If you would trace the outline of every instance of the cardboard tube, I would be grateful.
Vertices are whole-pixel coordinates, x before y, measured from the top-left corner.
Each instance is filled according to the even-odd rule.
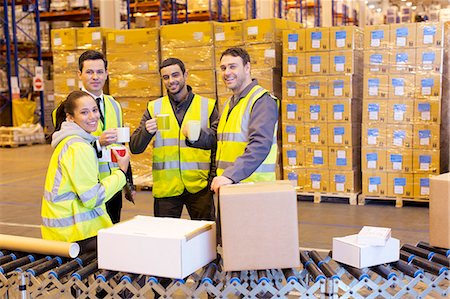
[[[80,246],[76,243],[72,243],[60,241],[45,240],[43,239],[17,236],[0,234],[0,248],[3,249],[42,254],[54,255],[73,258],[77,257],[80,251]]]

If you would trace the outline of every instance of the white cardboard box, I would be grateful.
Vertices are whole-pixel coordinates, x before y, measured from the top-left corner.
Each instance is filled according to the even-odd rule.
[[[358,268],[364,268],[386,263],[394,262],[399,260],[400,250],[400,244],[399,239],[391,238],[387,241],[385,246],[374,246],[358,244],[358,235],[349,235],[351,236],[333,238],[333,259],[339,262]]]
[[[216,258],[216,233],[215,223],[210,221],[199,221],[170,218],[161,218],[145,216],[137,216],[130,220],[119,223],[110,228],[99,230],[98,235],[98,268],[103,269],[174,278],[184,278],[212,261]]]
[[[391,236],[391,230],[390,228],[380,227],[364,226],[358,234],[358,244],[366,245],[379,246],[385,246],[387,241]]]

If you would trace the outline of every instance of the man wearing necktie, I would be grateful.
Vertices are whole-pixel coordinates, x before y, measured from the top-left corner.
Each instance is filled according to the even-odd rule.
[[[117,142],[117,132],[115,129],[123,126],[122,111],[120,104],[111,96],[103,94],[103,88],[108,76],[107,66],[107,62],[103,54],[97,51],[89,50],[83,53],[79,58],[79,67],[78,76],[83,86],[81,89],[93,96],[99,106],[100,118],[97,130],[91,134],[99,137],[94,146],[99,154],[102,147],[113,145]],[[120,222],[120,215],[122,207],[122,192],[120,191],[111,198],[106,204],[107,211],[113,223]],[[100,179],[110,175],[113,170],[117,168],[117,164],[112,162],[99,162]],[[129,166],[127,176],[127,182],[132,186],[131,168]],[[127,198],[129,201],[133,198]]]

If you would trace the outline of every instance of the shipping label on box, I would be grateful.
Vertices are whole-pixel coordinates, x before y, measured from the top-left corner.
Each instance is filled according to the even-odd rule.
[[[276,181],[274,182],[264,182],[248,184],[240,184],[225,186],[220,189],[219,200],[220,204],[221,226],[223,253],[223,271],[231,271],[289,268],[301,266],[298,251],[299,246],[298,231],[297,196],[295,189],[289,181]],[[243,217],[242,211],[246,211]],[[269,220],[261,222],[261,219]]]
[[[388,196],[399,197],[411,198],[413,195],[413,173],[388,173]]]
[[[362,182],[363,188],[363,195],[386,196],[387,194],[388,189],[387,184],[387,173],[383,171],[376,172],[368,171],[364,171],[363,174],[363,178]]]
[[[382,147],[386,146],[386,125],[384,124],[370,123],[363,123],[362,126],[362,146],[367,146],[372,147],[377,146]]]
[[[394,124],[396,125],[389,124],[386,131],[387,137],[387,147],[396,148],[412,148],[413,136],[413,129],[412,125],[400,125]]]
[[[329,190],[329,172],[328,170],[316,169],[306,169],[305,191],[308,192],[328,192]]]
[[[419,71],[426,71],[424,72],[432,71],[442,73],[443,69],[443,56],[444,50],[441,48],[416,48],[416,61]]]
[[[417,173],[417,172],[421,173],[438,174],[440,173],[440,150],[423,150],[413,149],[413,172]]]
[[[450,217],[447,216],[450,215],[450,173],[446,173],[436,176],[430,178],[429,222],[429,237],[430,245],[445,248],[450,248]]]
[[[384,50],[364,50],[364,70],[369,73],[380,74],[384,74],[388,73],[389,69],[390,58],[391,52]]]
[[[393,49],[391,53],[390,59],[390,63],[389,72],[392,74],[404,73],[408,73],[415,72],[417,64],[416,61],[416,49],[412,48],[405,49],[400,47],[399,49]]]
[[[375,148],[367,147],[362,147],[362,162],[361,169],[364,171],[382,171],[386,170],[386,157],[387,157],[386,153],[386,149],[382,148],[374,147]]]
[[[282,101],[282,121],[285,122],[301,121],[303,120],[303,116],[304,102],[302,101]]]
[[[349,171],[354,169],[360,166],[360,158],[361,152],[359,147],[328,147],[329,155],[329,169],[344,171],[345,170]]]
[[[327,101],[325,100],[307,100],[303,101],[303,120],[306,122],[326,122],[327,120]]]
[[[390,38],[391,38],[390,42],[391,46],[395,48],[412,47],[416,47],[416,23],[409,24],[390,24]]]
[[[439,97],[442,95],[441,90],[441,86],[442,74],[417,74],[415,79],[416,93],[415,97],[420,98]]]
[[[430,195],[430,178],[434,175],[427,173],[415,173],[414,176],[414,197],[417,198],[429,199]]]
[[[326,51],[330,49],[330,33],[329,28],[307,28],[306,31],[306,52],[322,51]]]
[[[214,45],[216,46],[225,47],[241,45],[243,44],[243,22],[214,22]]]
[[[415,75],[407,74],[397,74],[389,76],[389,98],[414,98],[415,94]]]
[[[388,102],[387,100],[365,99],[363,101],[363,112],[362,121],[365,123],[375,122],[379,123],[383,123],[387,121],[387,108]]]
[[[413,138],[413,148],[418,149],[440,149],[440,124],[413,124],[413,130],[414,135]]]
[[[405,123],[409,123],[413,120],[414,105],[413,107],[414,101],[410,100],[392,100],[387,101],[388,105],[387,109],[388,113],[387,123],[391,124]]]
[[[287,144],[292,144],[294,145],[301,144],[305,141],[303,141],[304,129],[303,125],[300,124],[302,123],[288,122],[283,122],[282,125],[282,141],[284,145]]]
[[[295,30],[283,30],[283,49],[284,53],[296,53],[305,51],[306,41],[306,30],[304,29],[297,29]]]
[[[354,123],[356,124],[350,123],[328,123],[328,146],[353,146],[360,145],[361,138],[360,137],[360,124]]]
[[[328,169],[328,148],[325,146],[312,146],[307,148],[306,147],[305,156],[305,167],[308,168],[324,169]]]
[[[321,123],[317,122],[319,123],[304,123],[304,138],[305,144],[310,145],[327,145],[327,140],[328,136],[327,131],[327,123]]]
[[[413,164],[412,161],[413,157],[412,156],[412,149],[406,149],[386,148],[387,165],[386,170],[390,172],[411,172]]]
[[[365,73],[364,78],[364,98],[373,99],[387,99],[388,95],[389,87],[389,80],[388,76],[376,75],[369,73]]]
[[[333,259],[341,263],[360,269],[387,263],[398,261],[400,256],[400,240],[393,238],[389,238],[387,241],[385,246],[378,246],[362,245],[358,243],[358,234],[349,236],[337,238],[333,238]]]
[[[360,182],[361,180],[359,171],[348,171],[330,170],[330,192],[343,193],[341,192],[348,193],[355,193],[361,191],[361,186]]]
[[[284,54],[283,57],[283,76],[298,76],[305,75],[305,54],[303,53],[292,53],[288,54]]]
[[[444,46],[444,31],[443,24],[438,22],[432,23],[427,22],[425,23],[417,23],[417,47],[440,47]]]
[[[283,145],[282,150],[283,162],[283,166],[298,167],[304,167],[305,165],[305,150],[303,146],[295,145]]]
[[[363,35],[362,30],[355,26],[342,26],[338,27],[330,27],[330,50],[341,50],[346,49],[350,50],[353,49],[358,49],[362,48],[363,44]]]
[[[182,219],[141,216],[137,216],[130,220],[122,222],[106,229],[101,229],[98,233],[98,268],[117,271],[182,279],[206,265],[216,258],[216,234],[215,223],[210,221],[198,221]],[[116,256],[121,256],[120,260]]]
[[[384,49],[390,47],[390,34],[389,25],[376,25],[374,26],[366,26],[364,29],[364,48],[367,49],[371,48],[378,49]]]
[[[305,57],[306,67],[306,75],[327,75],[329,72],[329,53],[327,52],[317,52],[315,53],[306,53]]]
[[[323,99],[327,98],[328,94],[328,77],[326,76],[308,76],[303,78],[303,84],[306,84],[304,98],[307,99]]]
[[[306,177],[305,179],[306,174],[306,170],[302,168],[295,167],[291,167],[287,166],[289,167],[283,167],[283,176],[284,180],[289,180],[292,184],[297,190],[302,191],[304,190],[305,183]]]

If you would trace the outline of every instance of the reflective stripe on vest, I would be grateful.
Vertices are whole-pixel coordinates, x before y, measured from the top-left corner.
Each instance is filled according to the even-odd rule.
[[[173,111],[169,98],[165,96],[149,103],[147,108],[151,117],[154,118],[159,114],[169,114],[170,130],[164,131],[157,131],[153,145],[153,177],[154,181],[153,190],[153,194],[155,198],[159,198],[170,197],[180,195],[186,190],[191,193],[196,193],[206,187],[210,168],[211,151],[189,147],[185,144],[185,137],[181,132],[180,126]],[[199,120],[203,129],[210,128],[209,119],[213,111],[215,104],[215,100],[209,99],[194,95],[191,104],[185,114],[181,128],[190,120]]]
[[[89,211],[72,216],[64,218],[58,218],[54,219],[50,218],[42,218],[43,222],[43,224],[47,227],[57,228],[61,228],[71,226],[76,224],[76,223],[88,221],[96,218],[105,214],[103,210],[100,208],[96,208],[93,210]]]

